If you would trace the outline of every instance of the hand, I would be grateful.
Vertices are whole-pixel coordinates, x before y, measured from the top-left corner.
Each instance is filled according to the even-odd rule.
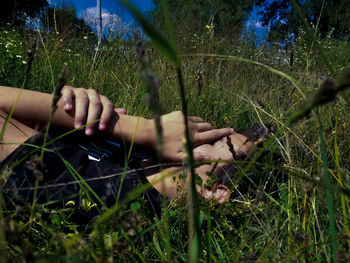
[[[184,142],[185,136],[185,130],[184,117],[182,111],[177,111],[161,116],[161,122],[163,129],[163,136],[162,151],[164,160],[169,161],[180,161],[185,159],[186,153]],[[188,123],[191,136],[195,147],[204,144],[216,141],[226,136],[232,135],[235,131],[231,128],[215,129],[214,130],[211,124],[205,122],[199,117],[188,117]],[[205,152],[197,151],[193,153],[195,161],[199,161],[212,159],[210,155]]]
[[[227,186],[223,184],[215,183],[213,187],[211,189],[209,188],[200,187],[197,185],[196,187],[197,191],[201,197],[208,201],[213,201],[215,200],[218,204],[222,204],[226,202],[230,197],[231,196],[231,192]]]
[[[65,86],[62,90],[62,94],[63,106],[64,110],[74,118],[74,127],[78,128],[88,123],[93,122],[100,119],[99,123],[95,123],[86,127],[85,132],[86,135],[93,135],[98,125],[98,130],[105,131],[110,122],[114,112],[121,114],[125,114],[127,110],[120,108],[115,108],[112,102],[105,96],[99,94],[93,89],[76,88],[69,86]]]
[[[179,179],[179,175],[183,173],[183,168],[174,167],[170,167],[159,173],[147,175],[147,179],[158,192],[170,198],[173,198],[180,195],[184,192],[185,188],[189,187],[188,180]],[[196,190],[199,195],[203,198],[208,201],[213,201],[219,204],[223,204],[230,198],[231,192],[227,186],[216,182],[210,187],[206,182],[210,180],[209,176],[201,171],[198,172],[196,168],[196,173],[202,178],[203,182],[202,186],[196,184]],[[207,167],[204,171],[210,171],[210,168]]]

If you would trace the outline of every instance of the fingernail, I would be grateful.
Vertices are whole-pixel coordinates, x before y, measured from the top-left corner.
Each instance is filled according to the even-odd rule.
[[[101,130],[105,130],[106,129],[106,125],[104,123],[100,123],[99,126],[100,131]]]
[[[77,122],[75,125],[76,130],[77,129],[83,126],[84,125],[80,122]]]
[[[93,130],[90,128],[88,128],[85,130],[85,134],[88,136],[93,135]]]
[[[230,130],[232,134],[235,132],[233,128],[230,129],[232,130]]]

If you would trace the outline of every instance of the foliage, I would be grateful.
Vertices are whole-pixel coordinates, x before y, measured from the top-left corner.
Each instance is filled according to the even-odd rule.
[[[27,63],[27,58],[26,51],[29,46],[25,38],[24,40],[22,35],[18,29],[11,27],[7,27],[0,31],[0,82],[4,85],[12,85],[19,86],[23,78],[24,71]]]
[[[0,11],[0,25],[6,25],[6,23],[10,23],[10,24],[23,27],[25,23],[25,20],[29,17],[33,18],[38,16],[45,7],[48,6],[47,0],[18,0],[14,1],[12,0],[10,1],[2,1]]]
[[[57,34],[60,34],[60,38],[64,41],[70,43],[70,47],[74,46],[78,49],[81,44],[87,42],[83,40],[89,38],[91,46],[96,43],[97,39],[94,34],[92,28],[86,24],[86,22],[82,19],[77,17],[75,7],[67,5],[63,5],[63,6],[59,8],[53,7],[48,8],[42,13],[41,18],[42,23],[45,29],[49,32]]]
[[[256,167],[251,165],[252,160],[238,163],[239,171],[228,178],[233,181],[231,188],[234,198],[221,206],[199,200],[199,219],[202,245],[198,260],[206,262],[327,262],[335,256],[338,262],[348,262],[350,258],[349,243],[349,207],[350,163],[349,111],[350,93],[346,91],[338,94],[338,99],[319,107],[319,117],[312,111],[292,126],[286,126],[288,118],[305,104],[307,98],[315,98],[323,80],[329,77],[334,79],[341,72],[350,67],[349,61],[350,43],[338,39],[317,37],[312,46],[309,41],[314,35],[307,31],[298,35],[293,66],[289,64],[290,54],[267,47],[257,48],[240,40],[232,41],[215,35],[210,39],[207,31],[201,34],[192,32],[184,33],[178,41],[185,55],[181,56],[189,116],[200,116],[217,127],[233,126],[237,132],[258,123],[272,124],[279,131],[270,140],[268,150],[280,158],[279,162],[267,154]],[[82,229],[72,223],[68,214],[59,209],[48,209],[40,206],[31,207],[25,205],[6,209],[2,205],[6,203],[0,196],[0,250],[3,261],[30,262],[166,262],[170,254],[173,262],[186,262],[188,243],[188,216],[185,199],[179,197],[164,208],[164,217],[156,218],[147,211],[142,197],[135,198],[127,209],[119,210],[120,218],[113,217],[97,226]],[[65,62],[70,73],[68,83],[72,85],[95,89],[107,96],[119,107],[126,107],[129,114],[151,117],[152,113],[146,104],[146,92],[139,77],[140,67],[132,42],[119,39],[109,39],[97,53],[87,44],[79,50],[72,49],[69,41],[62,41],[63,33],[45,36],[38,48],[28,80],[28,88],[52,93],[52,75],[57,75]],[[16,85],[23,74],[26,51],[38,33],[34,32],[24,38],[18,30],[9,29],[0,31],[1,53],[1,84]],[[177,92],[178,84],[173,66],[161,57],[151,42],[144,42],[144,46],[155,74],[162,79],[158,92],[164,113],[181,109],[181,99]],[[237,191],[234,182],[239,177],[252,184],[252,191],[245,192]],[[275,191],[271,194],[258,178],[269,178]],[[329,213],[330,197],[333,201],[333,210]],[[330,250],[335,242],[337,246],[337,252]],[[331,181],[324,181],[326,173]],[[288,176],[288,180],[283,180],[282,175]]]
[[[237,37],[242,29],[243,24],[248,14],[252,9],[253,5],[253,0],[245,1],[241,0],[229,1],[216,0],[212,1],[198,0],[191,1],[181,0],[166,0],[167,3],[171,12],[171,17],[178,32],[189,32],[198,34],[204,32],[207,27],[213,27],[215,34],[227,37]],[[161,0],[153,0],[153,10],[149,12],[156,26],[164,26],[164,19],[160,6]]]
[[[300,28],[305,28],[305,23],[315,26],[323,37],[327,35],[332,36],[333,38],[346,40],[350,38],[350,9],[349,2],[346,0],[296,0],[276,0],[272,1],[262,0],[255,0],[256,4],[263,8],[259,15],[263,15],[261,19],[265,25],[270,24],[273,34],[272,38],[279,38],[286,39],[291,34],[298,35]]]

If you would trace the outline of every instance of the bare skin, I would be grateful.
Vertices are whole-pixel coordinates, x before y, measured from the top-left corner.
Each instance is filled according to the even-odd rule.
[[[12,144],[1,144],[0,142],[0,162],[2,161],[22,143],[24,142],[37,133],[37,131],[33,129],[14,119],[11,119],[6,129],[6,131],[4,135],[3,142],[7,142]],[[6,112],[0,110],[0,127],[2,128],[5,122],[5,121],[7,114]]]
[[[37,131],[12,118],[6,130],[3,142],[11,142],[11,144],[0,144],[0,162],[2,161],[21,144],[37,133]],[[157,191],[171,198],[175,197],[178,193],[179,185],[181,185],[181,180],[179,180],[179,174],[183,172],[182,168],[176,167],[171,167],[164,170],[163,173],[148,174],[147,179]],[[194,152],[205,153],[212,156],[212,160],[233,160],[233,156],[228,147],[226,138],[223,138],[214,144],[206,144],[199,146],[194,149]],[[198,185],[196,187],[199,194],[207,200],[215,199],[217,203],[221,204],[228,200],[230,193],[229,189],[225,185],[219,184],[215,184],[213,189],[205,189]],[[253,142],[247,141],[247,137],[238,133],[231,135],[231,141],[236,152],[236,156],[245,155],[253,146]],[[206,173],[212,170],[214,164],[203,164],[195,169],[195,173],[202,178],[204,183],[211,178]],[[7,113],[0,111],[0,128],[4,124]],[[225,162],[221,162],[217,166],[214,174],[225,166]],[[176,179],[174,181],[174,175]],[[161,180],[160,178],[165,178]]]
[[[98,126],[100,130],[105,131],[107,135],[130,142],[134,139],[134,143],[156,154],[156,145],[157,145],[155,124],[153,120],[117,113],[113,105],[105,96],[97,94],[96,92],[84,89],[78,89],[67,86],[62,91],[63,96],[58,103],[58,107],[53,117],[52,124],[53,127],[57,126],[68,130],[80,127],[85,124],[100,119]],[[21,94],[19,89],[0,86],[0,110],[6,113],[10,112],[18,96],[20,96],[12,117],[23,124],[33,129],[37,127],[44,127],[48,119],[52,98],[52,94],[41,93],[27,90],[23,90]],[[179,110],[162,116],[161,121],[163,128],[163,156],[164,160],[172,162],[181,161],[185,155],[185,150],[183,142],[184,132],[184,119],[183,115]],[[193,139],[195,145],[200,145],[221,139],[223,137],[233,134],[233,129],[229,128],[215,129],[208,123],[197,117],[189,117],[188,121]],[[210,155],[198,151],[195,155],[195,160],[200,160],[211,159]],[[91,135],[97,127],[93,125],[89,125],[85,130],[86,135]],[[26,137],[22,136],[10,142],[23,142]],[[8,154],[1,154],[2,161]],[[2,149],[7,153],[12,151],[9,149]],[[6,133],[11,133],[10,126],[6,131]]]
[[[92,135],[97,128],[118,139],[124,139],[130,142],[135,134],[135,143],[153,152],[156,152],[156,135],[154,121],[139,117],[125,115],[126,109],[117,108],[105,97],[92,90],[78,89],[68,86],[62,90],[62,97],[58,103],[58,108],[53,117],[52,125],[68,129],[78,128],[86,124],[101,119],[98,123],[86,127],[85,132],[87,136]],[[21,144],[37,133],[34,128],[43,128],[47,121],[53,95],[23,90],[13,115],[5,131],[5,135],[0,146],[0,161],[2,161]],[[232,155],[228,150],[225,137],[231,135],[231,139],[237,154],[245,147],[243,135],[235,134],[231,128],[215,129],[208,123],[197,117],[189,117],[188,121],[195,147],[194,156],[196,161],[214,159],[232,160]],[[185,155],[185,151],[183,143],[184,117],[182,113],[178,111],[161,116],[161,121],[163,128],[163,159],[169,161],[181,161]],[[18,89],[6,87],[0,87],[0,125],[2,129],[6,118],[20,93]],[[158,182],[160,174],[152,174],[147,178],[159,192],[169,197],[175,196],[180,181],[169,180],[170,177],[165,178],[162,182]],[[203,190],[197,185],[198,192],[205,198],[209,200],[215,198],[218,203],[222,203],[228,199],[229,191],[224,185],[217,185],[212,189]],[[197,167],[196,172],[205,181],[209,179],[206,173],[212,169],[212,165],[208,164]],[[173,174],[179,174],[179,168],[172,167],[164,171]],[[217,141],[214,145],[206,144],[213,141]]]
[[[172,198],[178,195],[179,187],[183,182],[177,178],[183,171],[183,167],[171,167],[166,169],[161,173],[152,174],[147,177],[148,181],[152,184],[155,189],[164,195]],[[230,161],[234,160],[227,143],[227,138],[223,138],[212,144],[206,144],[199,146],[194,149],[194,152],[205,152],[214,158],[212,160],[222,160],[218,164],[213,172],[216,176],[228,163],[224,161]],[[197,192],[206,200],[214,200],[218,203],[221,204],[227,201],[230,196],[230,191],[224,184],[215,183],[212,189],[196,185]],[[238,133],[236,133],[230,136],[233,147],[235,151],[235,156],[245,156],[254,147],[254,143],[250,141],[249,142],[247,137]],[[214,163],[210,164],[204,164],[198,167],[196,167],[195,172],[203,181],[204,186],[210,178],[207,173],[213,170]]]

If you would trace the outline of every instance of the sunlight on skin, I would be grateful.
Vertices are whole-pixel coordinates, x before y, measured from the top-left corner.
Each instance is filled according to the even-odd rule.
[[[183,172],[182,168],[174,167],[165,169],[162,173],[153,174],[147,177],[148,181],[162,194],[172,198],[178,195],[178,191],[182,189],[182,181],[178,176]],[[223,138],[217,141],[213,144],[206,144],[199,146],[194,149],[194,152],[204,152],[209,155],[215,160],[232,161],[233,157],[229,149],[227,142],[227,138]],[[229,198],[231,194],[230,190],[226,185],[215,182],[212,188],[196,185],[197,192],[205,199],[209,201],[214,200],[219,204],[225,203]],[[239,157],[245,156],[252,148],[255,144],[252,142],[247,140],[247,137],[238,133],[236,133],[230,136],[231,140],[236,156]],[[211,178],[206,174],[213,170],[214,163],[210,164],[205,164],[200,166],[195,169],[196,174],[202,179],[204,186]],[[218,175],[225,166],[229,165],[231,163],[219,162],[213,172],[214,175]],[[160,179],[162,177],[165,179]]]
[[[218,141],[213,144],[208,144],[202,145],[194,149],[195,152],[200,151],[205,152],[212,156],[213,160],[225,160],[230,161],[234,160],[233,156],[229,149],[227,142],[227,138],[225,137]],[[218,183],[214,183],[213,189],[201,188],[201,195],[207,200],[215,199],[220,204],[226,202],[229,198],[231,193],[227,186],[223,184]],[[253,142],[247,140],[247,137],[238,133],[231,135],[230,137],[235,153],[236,157],[241,157],[247,155],[254,145]],[[212,171],[214,164],[206,164],[197,168],[196,171],[203,181],[204,185],[210,178],[206,173]],[[229,165],[231,163],[219,162],[213,172],[214,176],[217,176],[224,167]]]

